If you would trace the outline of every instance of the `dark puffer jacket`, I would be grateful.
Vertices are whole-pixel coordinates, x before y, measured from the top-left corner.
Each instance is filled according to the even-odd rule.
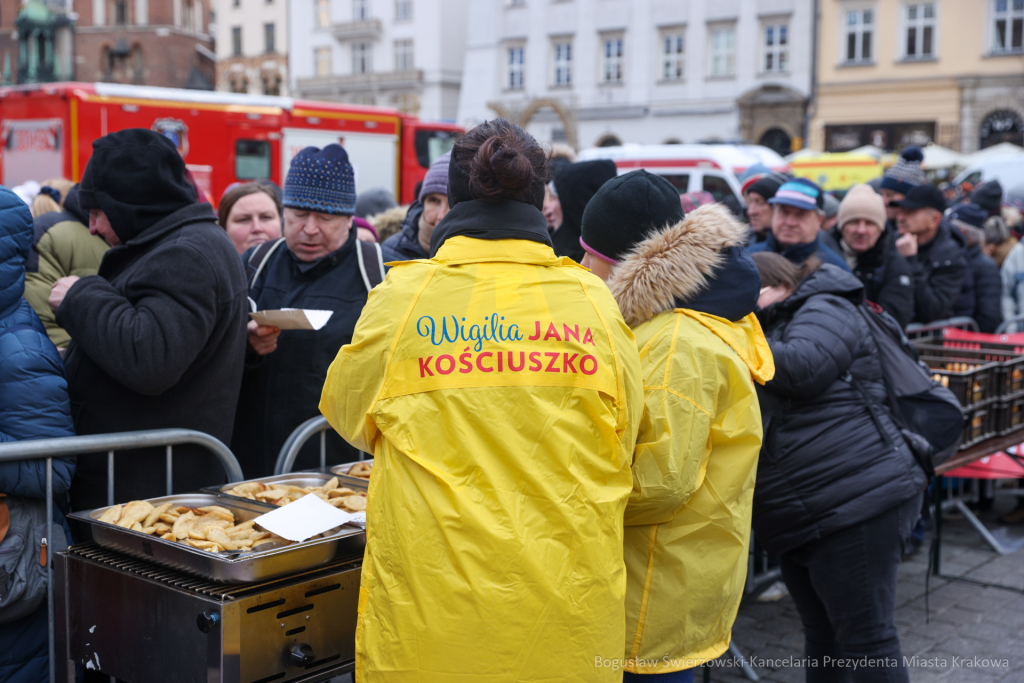
[[[863,286],[852,274],[826,264],[806,279],[791,297],[759,313],[776,365],[775,377],[760,394],[766,436],[759,463],[754,498],[753,526],[759,541],[772,553],[780,554],[864,521],[922,493],[926,478],[888,416],[882,422],[896,447],[887,446],[860,393],[842,377],[848,373],[879,402],[885,394],[877,348],[856,307],[863,302]]]
[[[976,244],[968,249],[968,253],[973,277],[975,308],[972,316],[978,324],[981,332],[993,334],[1002,321],[1001,303],[1002,287],[1000,270],[993,259],[984,253],[980,245]]]
[[[880,236],[874,247],[857,256],[853,272],[865,287],[865,298],[879,305],[904,328],[910,323],[914,314],[914,293],[912,269],[906,258],[899,254],[895,247],[895,241],[898,235],[895,231],[886,230]],[[841,233],[837,227],[833,235],[841,241]]]
[[[957,315],[972,315],[974,306],[973,276],[969,267],[965,241],[959,231],[951,229],[943,220],[935,237],[926,244],[919,246],[918,253],[907,258],[912,270],[915,292],[915,307],[914,322],[927,323]]]
[[[418,239],[419,227],[419,220],[423,212],[423,206],[418,200],[411,205],[398,233],[387,238],[381,245],[383,259],[385,263],[429,258],[429,254],[423,248]]]
[[[64,371],[56,349],[46,336],[42,323],[22,296],[26,261],[32,242],[33,226],[32,217],[26,204],[6,188],[0,188],[0,442],[7,442],[74,435]],[[47,680],[48,663],[46,602],[36,612],[0,625],[0,681],[7,683],[35,683]],[[46,460],[35,459],[0,463],[0,492],[12,497],[46,499]],[[74,457],[53,459],[53,490],[57,504],[54,508],[54,523],[62,523],[67,494],[75,468]],[[0,589],[6,588],[6,576]]]

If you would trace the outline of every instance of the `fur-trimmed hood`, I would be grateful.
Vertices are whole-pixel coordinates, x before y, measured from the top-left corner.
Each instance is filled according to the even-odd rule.
[[[760,280],[749,258],[742,249],[746,236],[746,230],[723,205],[702,205],[675,225],[653,234],[634,248],[616,269],[608,284],[627,323],[632,327],[647,321],[663,311],[679,307],[693,308],[735,321],[754,310],[760,287]],[[715,299],[707,302],[713,310],[691,305],[703,298]]]

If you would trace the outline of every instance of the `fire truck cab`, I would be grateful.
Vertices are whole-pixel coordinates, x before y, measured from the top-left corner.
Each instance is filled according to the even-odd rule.
[[[393,109],[299,100],[290,98],[101,83],[56,83],[0,88],[0,178],[4,186],[13,187],[29,180],[42,181],[58,176],[78,181],[91,155],[93,141],[107,133],[129,128],[149,128],[165,135],[174,142],[198,185],[215,205],[230,184],[266,178],[282,186],[292,158],[305,147],[338,143],[344,146],[354,166],[357,192],[381,186],[393,192],[401,204],[413,202],[415,188],[433,161],[450,149],[461,129],[453,124],[423,121]]]

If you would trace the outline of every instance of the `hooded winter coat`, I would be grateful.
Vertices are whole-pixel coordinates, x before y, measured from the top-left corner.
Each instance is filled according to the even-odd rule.
[[[95,275],[109,246],[101,237],[90,234],[88,228],[89,218],[88,213],[81,209],[78,202],[78,190],[76,185],[67,195],[63,211],[48,213],[34,219],[33,251],[26,266],[25,296],[47,329],[47,334],[56,347],[65,348],[71,340],[65,329],[58,326],[48,300],[53,284],[62,277]]]
[[[554,182],[563,215],[563,222],[551,237],[556,256],[568,256],[577,262],[581,261],[585,253],[580,243],[582,220],[586,206],[603,184],[617,176],[617,170],[613,161],[607,160],[595,160],[574,163],[559,171],[555,177]]]
[[[929,242],[919,246],[918,253],[907,258],[912,270],[915,294],[915,310],[913,322],[926,323],[947,318],[953,315],[956,308],[964,315],[971,315],[974,307],[973,287],[965,287],[965,279],[973,277],[970,272],[965,242],[961,234],[943,221],[940,225],[935,237]]]
[[[569,259],[553,255],[542,213],[533,206],[512,201],[489,203],[476,200],[457,203],[434,232],[439,246],[433,259],[397,264],[370,294],[351,344],[344,346],[330,368],[320,406],[331,425],[354,446],[374,454],[356,641],[356,678],[362,683],[444,680],[481,682],[621,682],[621,669],[595,667],[595,659],[621,659],[625,627],[622,517],[631,488],[629,468],[643,405],[640,364],[633,338],[604,283]],[[530,234],[522,239],[472,238],[465,232],[487,227]]]
[[[383,259],[385,263],[400,261],[429,258],[429,254],[424,250],[418,239],[419,231],[419,220],[423,212],[423,205],[417,200],[409,208],[405,218],[402,222],[399,232],[385,239],[381,245]]]
[[[150,131],[122,131],[97,140],[80,188],[82,205],[102,207],[121,243],[105,254],[98,275],[81,278],[70,288],[56,313],[56,320],[73,338],[65,356],[72,410],[79,435],[165,428],[185,428],[205,432],[226,443],[230,441],[246,342],[247,305],[245,275],[237,253],[208,204],[193,204],[194,193],[183,177],[184,165],[170,141]],[[121,501],[165,495],[163,448],[121,452],[115,460],[115,497]],[[188,491],[223,481],[223,471],[202,446],[174,447],[174,490]],[[76,509],[94,508],[106,503],[106,455],[81,455],[71,500]]]
[[[8,189],[0,187],[0,443],[74,435],[64,371],[60,358],[38,318],[22,295],[24,288],[24,265],[32,244],[33,220],[26,204]],[[0,626],[0,681],[7,683],[40,683],[48,678],[47,620],[45,602],[36,613]],[[46,460],[36,459],[0,463],[0,492],[10,497],[46,499]],[[74,458],[54,458],[53,463],[54,521],[62,524],[67,494],[75,469]]]
[[[888,414],[880,419],[894,446],[888,446],[859,391],[846,377],[847,373],[880,404],[886,398],[879,352],[857,307],[864,302],[863,285],[852,274],[826,264],[806,278],[790,297],[759,312],[775,363],[775,377],[763,388],[761,405],[765,431],[754,496],[753,526],[759,542],[772,554],[780,554],[878,515],[922,493],[926,478]]]
[[[746,230],[722,206],[700,206],[679,223],[647,239],[618,266],[609,284],[627,323],[633,326],[644,380],[645,408],[632,464],[633,488],[625,514],[625,558],[627,574],[625,659],[628,672],[654,674],[693,668],[724,653],[728,648],[745,581],[754,480],[762,437],[761,417],[754,385],[771,379],[774,371],[770,350],[753,313],[761,284],[752,263],[753,277],[739,277],[744,266],[734,261],[751,259],[741,250]],[[729,300],[736,306],[727,319],[706,311],[708,302]]]
[[[899,254],[895,247],[896,232],[886,229],[880,236],[874,247],[861,254],[854,256],[855,263],[851,270],[864,286],[866,299],[878,304],[904,328],[911,322],[914,314],[914,293],[912,269],[906,258]],[[834,237],[838,240],[842,239],[841,230],[837,227],[834,231]]]
[[[773,234],[769,231],[766,241],[748,245],[746,250],[751,253],[770,251],[780,254],[788,260],[798,265],[802,265],[811,255],[815,256],[824,263],[836,266],[845,270],[850,270],[843,258],[824,244],[821,238],[822,233],[819,231],[813,242],[784,247],[776,240]]]

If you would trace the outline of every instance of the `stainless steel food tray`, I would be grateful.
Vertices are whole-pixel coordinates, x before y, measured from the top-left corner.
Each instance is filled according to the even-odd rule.
[[[247,583],[264,581],[316,567],[328,563],[339,553],[349,554],[362,551],[365,546],[365,533],[361,528],[345,525],[327,537],[263,551],[256,550],[230,558],[158,537],[100,522],[99,517],[109,508],[105,507],[94,510],[71,513],[68,518],[78,526],[88,529],[94,541],[100,545],[144,560],[192,574],[219,583]],[[230,510],[239,524],[278,508],[272,505],[210,494],[195,493],[147,499],[154,507],[164,503],[194,507],[218,505]]]
[[[257,502],[244,497],[232,495],[228,492],[235,487],[245,483],[258,482],[266,485],[277,484],[282,484],[304,488],[308,486],[320,486],[337,476],[342,485],[357,491],[366,493],[368,486],[368,481],[364,479],[355,477],[345,477],[326,472],[314,471],[302,471],[276,475],[229,484],[217,487],[208,487],[201,489],[202,492],[217,495],[227,499],[236,501]],[[268,501],[267,505],[274,505]]]
[[[368,485],[369,479],[360,477],[347,476],[347,472],[357,462],[351,462],[333,466],[329,468],[329,473],[338,476],[341,482],[351,487],[351,484],[361,482],[365,485]],[[374,461],[373,458],[358,462],[362,462],[373,465]]]

